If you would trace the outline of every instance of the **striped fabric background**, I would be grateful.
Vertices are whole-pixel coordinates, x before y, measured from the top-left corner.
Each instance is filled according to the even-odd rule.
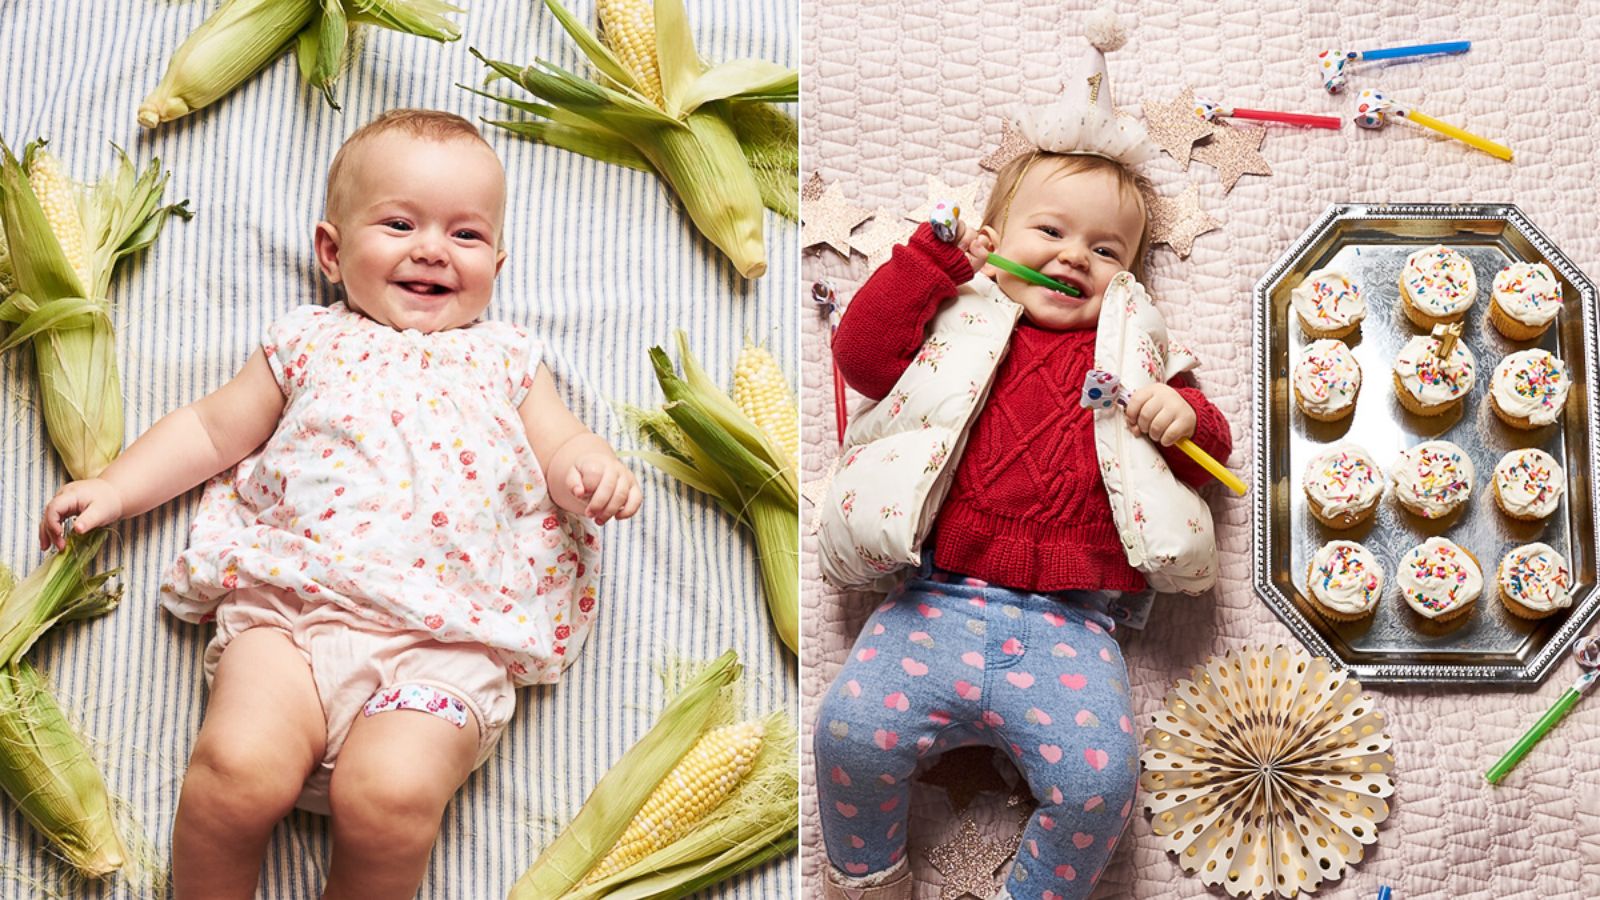
[[[483,70],[467,49],[526,64],[538,56],[584,72],[580,55],[541,3],[466,1],[462,40],[448,45],[366,28],[335,93],[344,111],[334,111],[300,81],[292,58],[282,57],[224,101],[149,135],[135,124],[134,109],[163,73],[169,55],[217,4],[211,0],[5,0],[0,3],[0,134],[15,149],[42,135],[77,179],[95,179],[113,160],[112,142],[127,148],[138,164],[155,154],[172,173],[167,199],[190,199],[193,221],[172,221],[153,249],[125,264],[112,289],[130,441],[166,413],[221,386],[243,362],[271,320],[307,300],[333,298],[314,268],[310,235],[321,210],[326,167],[344,136],[385,108],[421,105],[492,119],[505,109],[454,86],[481,81]],[[709,658],[732,646],[745,662],[751,709],[796,708],[795,661],[773,636],[760,594],[752,545],[715,506],[637,462],[647,501],[636,519],[605,528],[603,612],[585,650],[559,686],[520,692],[519,712],[493,759],[470,779],[446,815],[421,898],[499,898],[576,810],[600,776],[647,729],[664,698],[656,666],[670,655]],[[707,367],[726,383],[743,337],[766,342],[791,374],[796,364],[798,259],[794,224],[767,213],[769,274],[748,284],[693,229],[656,177],[595,162],[485,128],[509,171],[508,259],[489,314],[530,326],[548,340],[548,361],[573,412],[619,448],[637,446],[611,410],[616,400],[655,405],[660,398],[644,352],[682,326]],[[122,567],[125,600],[110,617],[56,629],[30,653],[86,732],[113,792],[144,829],[164,869],[183,770],[205,706],[200,654],[210,633],[158,611],[158,575],[183,546],[197,491],[118,527],[101,564]],[[40,510],[65,477],[43,434],[30,352],[0,358],[0,561],[24,574],[41,560],[35,537]],[[755,55],[795,66],[798,0],[687,0],[698,49],[710,61]],[[159,895],[146,883],[74,883],[9,800],[0,800],[0,897],[142,897]],[[274,834],[265,866],[262,897],[316,897],[330,850],[327,819],[296,812]],[[706,892],[719,899],[792,897],[792,858]],[[579,20],[593,21],[592,1],[572,0]]]

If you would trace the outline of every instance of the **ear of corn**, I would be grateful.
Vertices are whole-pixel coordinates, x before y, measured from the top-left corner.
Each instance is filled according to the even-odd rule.
[[[791,470],[798,465],[798,413],[794,397],[775,357],[765,348],[747,342],[736,361],[734,373],[733,399],[743,413],[755,423],[784,453]]]
[[[695,51],[682,0],[599,0],[602,39],[581,25],[557,0],[544,1],[599,72],[600,83],[589,82],[541,60],[527,68],[489,59],[473,51],[491,70],[491,77],[506,77],[544,102],[541,106],[487,94],[539,120],[490,122],[519,134],[604,161],[636,167],[642,160],[672,187],[696,227],[749,279],[766,271],[762,214],[763,204],[793,218],[798,190],[798,150],[788,171],[777,168],[786,157],[766,144],[786,131],[780,127],[751,128],[740,107],[797,99],[798,73],[761,60],[739,60],[706,70]],[[750,159],[753,153],[768,168],[759,178]]]
[[[583,879],[625,832],[629,822],[647,798],[637,789],[640,784],[653,785],[660,782],[696,741],[727,701],[725,690],[741,676],[742,667],[731,649],[709,664],[684,686],[659,716],[655,725],[604,775],[574,819],[541,854],[532,868],[518,880],[510,895],[513,900],[545,900],[563,896]]]
[[[730,685],[722,689],[719,703],[702,708],[699,726],[702,733],[686,753],[681,753],[665,776],[657,780],[627,768],[628,757],[611,769],[583,807],[628,805],[632,822],[615,837],[603,838],[575,819],[557,840],[592,850],[587,854],[568,853],[556,859],[547,851],[511,893],[512,900],[557,898],[581,900],[682,897],[795,849],[798,797],[794,728],[783,712],[729,726],[737,706]],[[553,867],[578,873],[574,879],[550,879],[546,870]],[[641,802],[640,785],[654,785],[649,798]],[[626,780],[612,783],[615,776],[626,776]],[[664,713],[657,729],[668,720]]]
[[[51,556],[21,581],[0,586],[0,667],[20,659],[40,636],[57,622],[95,616],[111,611],[121,599],[121,588],[107,586],[116,570],[90,575],[88,566],[105,541],[106,534],[102,529],[86,534],[68,533],[66,549]]]
[[[0,785],[32,825],[49,838],[76,870],[87,877],[100,877],[121,868],[127,858],[105,784],[83,742],[49,692],[41,675],[30,665],[21,661],[0,667]]]
[[[675,332],[683,374],[678,374],[664,350],[655,346],[650,353],[656,376],[668,402],[657,411],[623,406],[623,415],[656,450],[633,453],[685,484],[709,495],[728,513],[751,529],[755,537],[763,593],[780,639],[793,652],[798,652],[798,561],[799,529],[798,476],[793,460],[780,441],[787,440],[780,411],[774,411],[775,434],[759,425],[708,376],[690,351],[683,331]],[[783,379],[775,367],[752,380],[754,396]]]
[[[371,24],[440,41],[456,40],[460,31],[443,16],[462,10],[439,0],[227,0],[173,53],[163,78],[138,108],[138,122],[149,129],[215,103],[292,47],[295,51],[303,79],[319,89],[335,109],[331,88],[347,58],[349,30],[359,24]]]
[[[119,147],[116,165],[92,187],[76,184],[38,141],[26,146],[21,161],[0,141],[0,221],[9,245],[15,289],[0,305],[0,322],[10,326],[0,344],[0,353],[29,342],[33,348],[46,427],[56,449],[74,480],[96,476],[122,450],[123,408],[108,294],[115,266],[124,257],[152,244],[170,215],[190,216],[185,203],[159,206],[167,178],[155,159],[139,172]]]
[[[764,725],[757,720],[708,730],[654,789],[611,851],[585,878],[585,882],[598,881],[618,872],[652,852],[680,839],[726,799],[752,769],[765,735]]]

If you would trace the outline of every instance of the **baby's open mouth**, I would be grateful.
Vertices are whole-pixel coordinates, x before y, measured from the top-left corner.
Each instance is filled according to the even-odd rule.
[[[396,282],[399,287],[413,294],[426,295],[440,295],[452,292],[449,288],[441,284],[417,281]]]

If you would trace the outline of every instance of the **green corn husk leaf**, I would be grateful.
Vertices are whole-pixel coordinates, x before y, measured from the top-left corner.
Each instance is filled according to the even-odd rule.
[[[49,839],[75,869],[86,877],[100,878],[122,867],[128,856],[118,831],[105,782],[80,736],[66,718],[37,671],[24,661],[0,668],[0,787],[9,795],[30,823]]]
[[[650,354],[655,374],[668,403],[656,411],[622,406],[623,418],[657,450],[631,452],[687,485],[710,496],[723,510],[753,531],[762,588],[778,636],[791,651],[798,653],[798,600],[799,499],[797,475],[781,449],[717,386],[689,350],[686,334],[675,331],[683,373],[679,375],[663,348],[651,347]]]
[[[121,586],[106,586],[118,570],[91,574],[88,568],[106,540],[107,531],[98,529],[87,534],[68,532],[65,550],[52,554],[24,579],[0,590],[0,668],[20,659],[41,635],[58,622],[87,618],[110,612],[121,599]]]
[[[16,276],[12,263],[9,245],[3,224],[0,224],[0,301],[4,301],[17,290]]]
[[[662,79],[662,97],[659,107],[601,38],[581,25],[557,0],[544,2],[596,69],[602,83],[588,82],[542,61],[523,68],[473,53],[491,69],[489,80],[506,77],[551,107],[587,120],[587,127],[504,97],[493,98],[552,123],[485,120],[514,133],[602,161],[638,168],[641,159],[672,189],[697,229],[724,254],[744,278],[758,278],[766,271],[762,208],[791,209],[796,200],[778,198],[780,193],[798,194],[798,165],[786,186],[779,183],[778,167],[760,175],[752,170],[751,151],[743,145],[732,101],[782,101],[796,98],[798,73],[761,60],[738,60],[707,71],[695,51],[682,0],[654,0],[656,64]],[[620,148],[620,141],[631,145],[632,153]]]
[[[319,0],[310,23],[299,31],[296,37],[296,59],[302,79],[320,91],[331,108],[337,110],[341,108],[332,94],[332,85],[340,73],[345,57],[351,29],[342,0]]]
[[[751,771],[727,799],[698,822],[694,832],[651,853],[612,876],[581,887],[564,896],[563,900],[634,900],[640,898],[685,896],[761,863],[794,846],[784,838],[794,836],[798,815],[798,779],[796,773],[796,733],[786,714],[776,711],[765,718],[766,739]]]
[[[629,823],[648,798],[649,787],[659,783],[729,704],[727,692],[744,671],[731,649],[701,669],[676,695],[658,717],[655,725],[603,776],[574,818],[511,889],[510,900],[542,900],[563,896],[600,862],[625,831]]]
[[[466,9],[438,0],[344,0],[352,24],[368,24],[441,42],[452,42],[460,38],[460,28],[447,17],[451,14],[465,13]]]
[[[71,184],[70,190],[84,230],[86,259],[83,273],[73,270],[27,177],[45,153],[42,140],[26,146],[21,161],[0,141],[0,227],[7,235],[18,289],[0,305],[0,320],[12,325],[0,347],[0,353],[29,342],[33,348],[47,433],[74,480],[97,476],[121,450],[123,438],[123,406],[108,293],[118,262],[152,244],[170,217],[191,218],[186,201],[162,206],[160,202],[168,177],[154,158],[140,171],[119,147],[117,162],[93,185]]]
[[[795,119],[778,111],[765,103],[732,103],[730,107],[730,121],[757,183],[763,202],[767,208],[793,221],[799,221],[799,200],[796,188],[799,170],[799,132]]]

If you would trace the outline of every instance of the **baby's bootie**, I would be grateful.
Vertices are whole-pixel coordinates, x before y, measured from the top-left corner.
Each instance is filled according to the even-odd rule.
[[[877,875],[858,879],[840,873],[830,865],[825,865],[823,900],[911,900],[913,883],[909,866],[903,858],[898,865]]]

